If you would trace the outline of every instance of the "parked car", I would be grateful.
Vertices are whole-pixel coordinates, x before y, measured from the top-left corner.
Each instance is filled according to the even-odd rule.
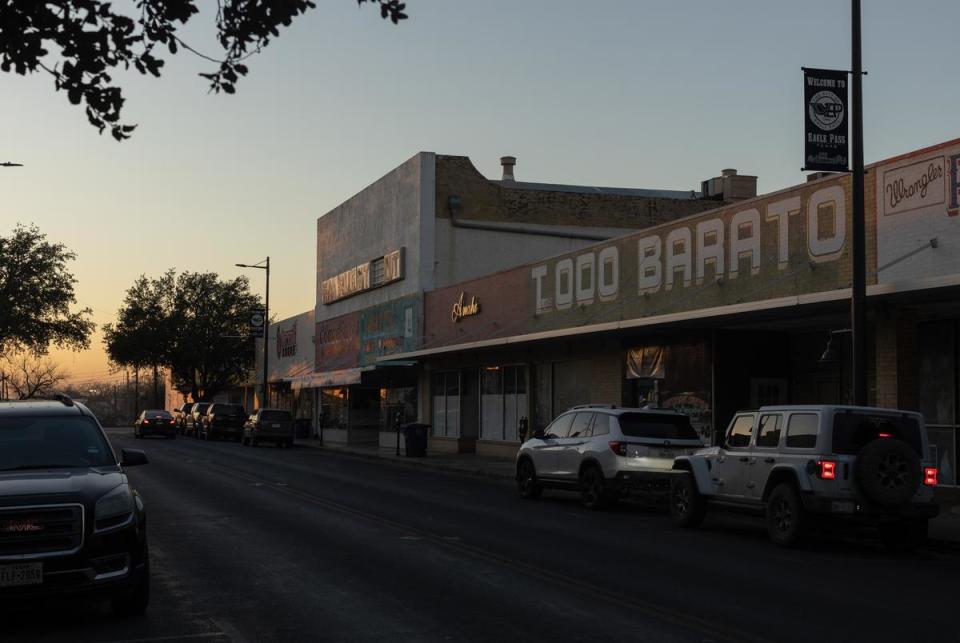
[[[803,541],[815,520],[831,520],[841,525],[877,527],[884,545],[895,550],[911,550],[921,545],[926,537],[929,519],[939,514],[932,491],[937,482],[937,467],[931,459],[926,427],[921,414],[898,410],[848,406],[774,406],[737,413],[726,431],[723,446],[709,448],[676,459],[675,467],[685,473],[674,481],[669,508],[676,524],[692,528],[702,521],[706,512],[722,506],[765,516],[770,539],[780,546],[793,546]]]
[[[647,498],[666,497],[670,488],[670,479],[678,474],[672,468],[677,455],[691,453],[704,445],[686,415],[670,410],[656,409],[620,408],[613,406],[585,405],[571,408],[557,417],[544,431],[536,433],[521,445],[516,458],[516,478],[521,496],[525,498],[537,498],[545,487],[579,491],[583,505],[596,510],[624,496],[641,496]]]
[[[49,596],[101,596],[112,600],[113,611],[122,616],[142,613],[149,603],[149,563],[144,504],[124,473],[127,467],[148,463],[144,451],[122,448],[119,459],[94,415],[85,407],[62,395],[53,400],[0,402],[0,600],[4,605],[16,600],[33,601]]]
[[[202,427],[202,419],[211,403],[199,402],[191,405],[190,409],[185,418],[185,423],[184,434],[199,438],[199,432]]]
[[[153,410],[143,410],[134,423],[134,434],[135,438],[142,438],[151,435],[161,435],[169,439],[175,439],[176,435],[176,431],[175,420],[172,414],[165,410]]]
[[[244,424],[247,418],[247,413],[243,406],[238,404],[214,403],[208,407],[206,414],[202,416],[202,421],[199,437],[206,440],[227,438],[233,440],[240,441],[243,432]]]
[[[172,413],[175,421],[176,432],[181,435],[185,433],[186,419],[193,404],[192,402],[187,402],[175,408]]]
[[[289,411],[277,409],[260,409],[250,416],[244,425],[242,443],[248,446],[257,446],[264,441],[273,441],[276,446],[292,446],[295,438],[293,419]]]

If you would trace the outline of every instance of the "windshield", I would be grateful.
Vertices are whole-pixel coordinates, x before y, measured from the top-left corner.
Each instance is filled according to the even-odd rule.
[[[291,415],[288,411],[272,410],[266,410],[261,412],[261,421],[291,421]]]
[[[700,441],[700,437],[691,425],[688,416],[680,414],[675,415],[654,413],[625,413],[619,417],[622,432],[625,436],[656,439],[681,440],[693,440]]]
[[[246,411],[242,406],[236,405],[216,405],[211,411],[219,415],[231,415],[233,416],[246,415]]]
[[[117,464],[114,454],[99,428],[91,418],[80,416],[38,416],[34,417],[10,417],[0,418],[0,470],[105,466]]]
[[[193,407],[193,411],[201,414],[205,413],[210,405],[210,403],[198,403]]]

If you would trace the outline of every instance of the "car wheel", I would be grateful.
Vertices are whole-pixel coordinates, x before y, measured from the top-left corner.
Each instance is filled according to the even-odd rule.
[[[766,513],[768,533],[772,542],[781,547],[793,547],[802,544],[806,536],[808,519],[796,489],[792,484],[783,483],[776,486],[771,493],[768,501]]]
[[[675,477],[671,482],[670,497],[670,513],[675,524],[681,527],[690,528],[699,526],[705,518],[706,510],[705,501],[697,489],[692,473],[683,473]]]
[[[518,464],[517,471],[517,481],[519,493],[523,499],[533,499],[537,498],[541,495],[542,490],[537,481],[534,463],[528,459],[524,459]]]
[[[606,482],[600,469],[595,466],[589,466],[581,472],[580,478],[581,500],[583,506],[591,510],[596,510],[604,508],[611,502],[606,487]]]
[[[132,587],[120,594],[113,597],[111,606],[114,614],[120,617],[130,617],[143,614],[148,607],[150,591],[150,574],[149,555],[145,550],[145,564],[139,576],[135,581]]]
[[[915,551],[926,542],[928,527],[928,519],[909,519],[895,522],[880,524],[879,529],[881,540],[888,550],[898,553],[907,553]]]

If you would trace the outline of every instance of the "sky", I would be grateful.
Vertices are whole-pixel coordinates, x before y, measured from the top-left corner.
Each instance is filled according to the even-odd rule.
[[[126,291],[140,274],[156,277],[166,270],[218,272],[224,279],[247,273],[253,292],[263,294],[263,272],[234,267],[271,257],[270,312],[282,319],[313,308],[315,293],[315,220],[421,150],[469,156],[484,176],[500,178],[499,156],[515,155],[517,180],[586,185],[691,190],[729,166],[758,177],[761,194],[802,183],[803,107],[802,67],[850,68],[850,4],[839,0],[668,0],[407,0],[408,19],[397,26],[380,19],[377,8],[350,0],[323,0],[247,63],[250,71],[232,96],[210,94],[201,74],[215,66],[187,52],[168,57],[161,79],[118,72],[125,94],[124,121],[139,125],[132,139],[119,143],[97,133],[47,75],[0,74],[0,160],[24,163],[22,168],[0,168],[0,235],[8,236],[17,222],[34,225],[78,254],[69,267],[77,279],[78,306],[91,307],[96,324],[112,323]],[[954,0],[863,0],[864,156],[868,163],[960,136],[959,3]],[[98,331],[88,351],[52,353],[77,382],[111,378]],[[180,34],[188,44],[216,58],[213,15],[201,12]]]

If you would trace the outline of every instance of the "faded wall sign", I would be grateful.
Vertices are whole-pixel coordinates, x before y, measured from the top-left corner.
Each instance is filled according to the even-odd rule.
[[[385,255],[351,268],[321,282],[321,295],[323,304],[328,304],[376,288],[398,281],[404,277],[404,262],[405,256],[404,247]]]
[[[848,254],[849,204],[849,177],[843,176],[672,222],[529,267],[529,310],[532,314],[530,331],[645,317],[849,287],[842,259]]]
[[[878,283],[914,281],[937,276],[960,273],[960,160],[960,143],[954,142],[892,160],[875,167],[876,180]]]
[[[359,312],[354,312],[317,323],[316,342],[316,370],[321,372],[346,369],[359,366],[360,339],[359,334]]]
[[[359,331],[360,343],[359,362],[362,366],[375,364],[377,357],[419,349],[420,295],[415,295],[396,300],[360,311],[359,316]]]

